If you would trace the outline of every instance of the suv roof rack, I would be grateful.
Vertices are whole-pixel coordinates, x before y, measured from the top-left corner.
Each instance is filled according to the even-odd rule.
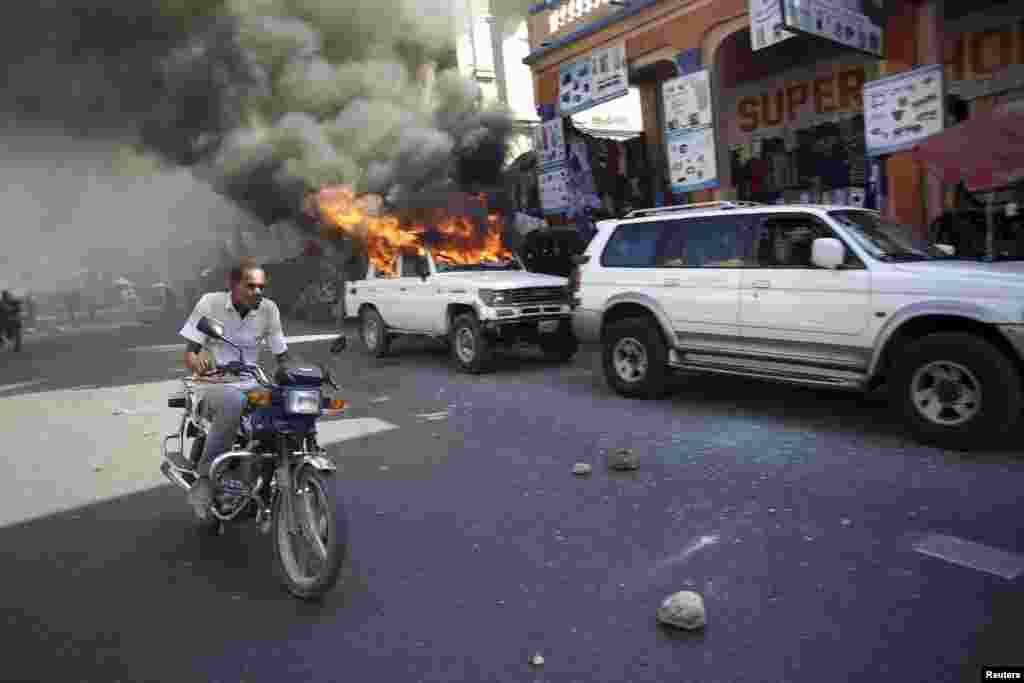
[[[740,201],[726,201],[716,201],[674,205],[649,209],[642,209],[632,211],[625,216],[625,219],[651,216],[656,214],[691,210],[712,209],[729,210],[727,209],[764,206],[764,204],[754,202]]]

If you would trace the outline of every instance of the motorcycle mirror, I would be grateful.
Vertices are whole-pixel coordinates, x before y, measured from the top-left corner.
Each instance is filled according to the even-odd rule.
[[[330,351],[333,355],[339,353],[347,348],[347,337],[343,335],[337,338],[332,343],[330,347]]]
[[[205,335],[219,340],[223,340],[224,326],[221,322],[215,319],[202,316],[196,326],[198,330]]]

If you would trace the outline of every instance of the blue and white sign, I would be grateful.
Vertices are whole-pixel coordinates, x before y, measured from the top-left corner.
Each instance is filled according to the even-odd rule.
[[[718,177],[709,70],[702,70],[667,81],[662,85],[663,108],[666,122],[665,139],[670,181],[673,194],[716,188],[721,184]]]
[[[943,65],[936,64],[865,83],[863,93],[863,99],[867,155],[873,157],[911,149],[928,137],[943,130],[945,115],[943,80]]]
[[[538,171],[538,187],[542,211],[546,215],[566,214],[570,206],[570,181],[568,169],[565,161]]]
[[[558,110],[560,116],[568,116],[588,109],[597,105],[627,95],[629,88],[625,42],[620,42],[606,48],[596,50],[578,61],[561,65],[559,76],[559,89]]]
[[[562,118],[558,117],[534,127],[533,131],[534,139],[534,148],[537,159],[538,168],[543,169],[555,164],[564,163],[566,159],[566,144],[564,132],[564,122]]]

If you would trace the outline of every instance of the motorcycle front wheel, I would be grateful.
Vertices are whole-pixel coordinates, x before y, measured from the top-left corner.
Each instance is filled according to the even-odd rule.
[[[296,528],[293,532],[287,528],[284,515],[285,496],[277,494],[273,506],[272,529],[278,571],[288,591],[300,599],[313,600],[320,598],[335,585],[347,553],[347,521],[339,503],[332,494],[333,479],[310,467],[303,467],[297,474],[293,494]]]

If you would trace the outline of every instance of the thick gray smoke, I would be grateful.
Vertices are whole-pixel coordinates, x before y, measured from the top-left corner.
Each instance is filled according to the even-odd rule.
[[[511,122],[507,112],[483,108],[478,86],[447,69],[433,75],[422,66],[440,61],[453,42],[454,16],[442,0],[429,7],[424,0],[375,3],[298,0],[237,0],[228,4],[231,12],[192,37],[163,63],[164,98],[143,129],[145,143],[179,164],[192,165],[219,190],[270,223],[298,213],[305,195],[327,185],[350,184],[359,192],[374,192],[394,201],[430,189],[497,185]]]

